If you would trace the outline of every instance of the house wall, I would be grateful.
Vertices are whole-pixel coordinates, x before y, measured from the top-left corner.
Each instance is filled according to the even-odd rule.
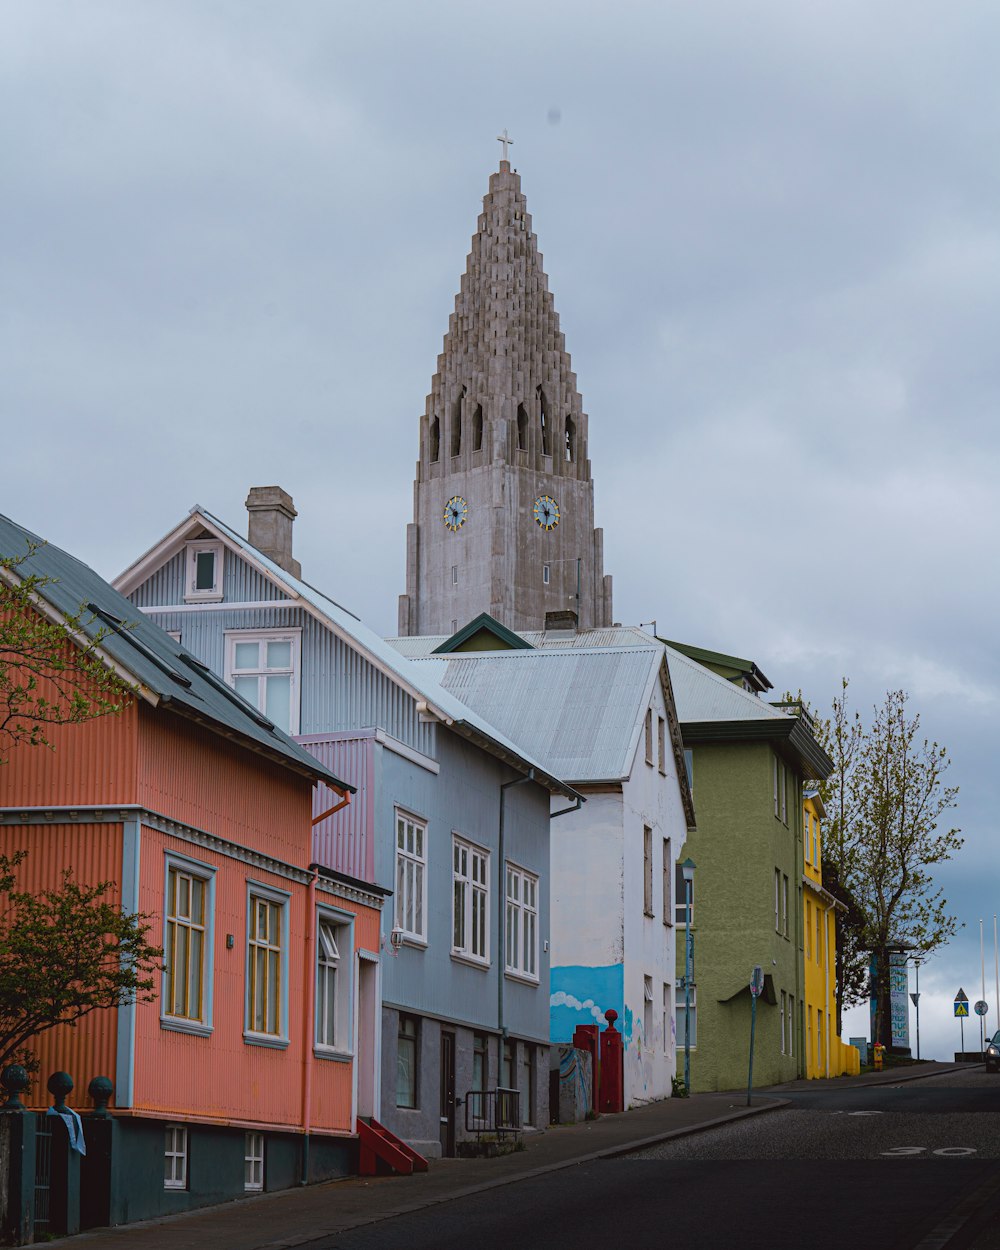
[[[374,880],[374,782],[375,730],[369,730],[311,735],[296,739],[339,778],[357,787],[347,806],[340,806],[343,797],[321,782],[313,790],[313,820],[337,805],[340,809],[313,826],[313,862],[364,880]]]
[[[802,1039],[803,975],[800,877],[802,860],[800,778],[788,764],[788,826],[774,816],[772,777],[773,750],[765,742],[698,743],[693,749],[693,778],[698,827],[688,838],[679,856],[694,860],[694,973],[697,1001],[697,1045],[691,1054],[692,1087],[697,1090],[739,1089],[747,1080],[750,1010],[748,985],[754,963],[772,977],[777,1004],[758,1001],[753,1083],[763,1086],[793,1079],[804,1069]],[[774,913],[774,869],[789,877],[789,937],[776,933]],[[791,1051],[781,1049],[780,992],[795,999]],[[684,930],[677,932],[677,976],[684,975]]]

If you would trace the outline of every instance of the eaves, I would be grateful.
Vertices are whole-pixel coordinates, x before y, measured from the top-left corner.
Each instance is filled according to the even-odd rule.
[[[716,742],[771,742],[784,757],[797,766],[805,777],[811,780],[824,780],[833,772],[833,762],[799,718],[778,716],[751,720],[695,722],[682,722],[681,731],[685,745]]]

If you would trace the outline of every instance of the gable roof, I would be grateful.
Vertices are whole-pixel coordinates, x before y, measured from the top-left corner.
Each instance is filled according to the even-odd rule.
[[[351,612],[316,588],[276,564],[230,527],[200,506],[194,507],[186,519],[117,578],[114,585],[128,593],[182,547],[187,535],[205,530],[230,547],[286,594],[293,605],[302,607],[417,701],[420,710],[522,773],[533,769],[535,779],[546,789],[576,799],[576,791],[499,730],[440,686],[433,675],[404,657]]]
[[[164,706],[205,726],[210,730],[288,766],[345,794],[356,788],[339,779],[216,676],[205,665],[150,620],[85,563],[0,514],[0,554],[23,558],[11,574],[15,580],[32,574],[48,580],[34,588],[40,608],[60,621],[84,608],[81,632],[91,641],[103,632],[97,650],[104,660],[137,688],[137,695],[154,706]]]
[[[661,639],[672,649],[685,655],[714,671],[721,668],[730,671],[720,674],[732,681],[739,679],[749,682],[753,692],[762,693],[772,689],[773,685],[754,661],[707,649],[666,639]]]
[[[519,635],[509,629],[487,612],[482,612],[461,629],[434,648],[433,654],[445,654],[467,650],[529,649],[530,645]],[[486,644],[469,647],[464,645],[473,641]]]

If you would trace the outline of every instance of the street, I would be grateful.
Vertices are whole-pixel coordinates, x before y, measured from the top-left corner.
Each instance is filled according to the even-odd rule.
[[[787,1109],[661,1144],[635,1155],[588,1163],[460,1199],[314,1243],[318,1250],[446,1250],[450,1247],[571,1246],[577,1250],[622,1245],[740,1246],[752,1250],[830,1250],[878,1244],[880,1250],[987,1250],[1000,1244],[1000,1078],[976,1070],[881,1087],[795,1089],[781,1093],[791,1101]]]

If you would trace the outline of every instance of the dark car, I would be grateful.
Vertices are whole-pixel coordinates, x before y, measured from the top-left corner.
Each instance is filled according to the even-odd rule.
[[[985,1052],[986,1072],[996,1072],[1000,1071],[1000,1030],[998,1030],[991,1039],[987,1042]]]

